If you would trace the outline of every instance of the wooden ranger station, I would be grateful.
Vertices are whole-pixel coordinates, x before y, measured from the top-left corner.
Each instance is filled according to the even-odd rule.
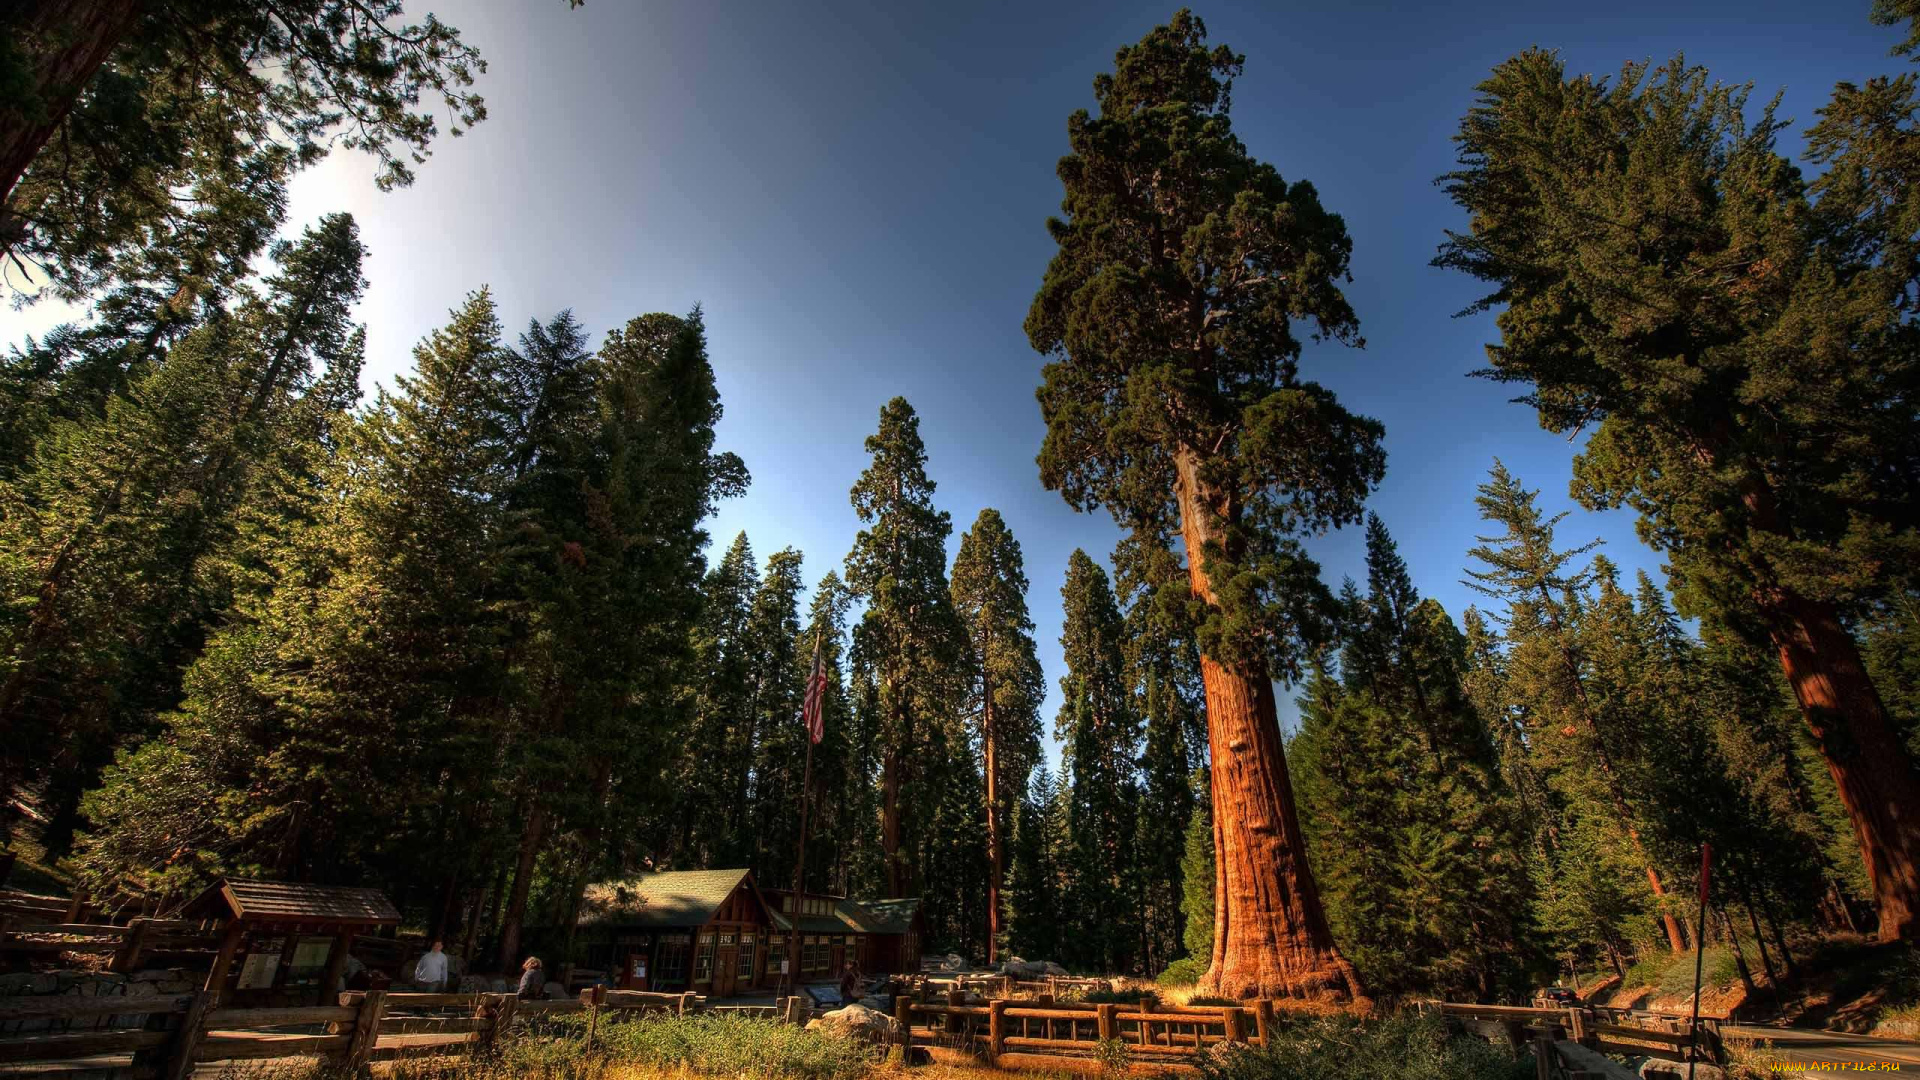
[[[779,983],[791,933],[801,934],[801,982],[834,979],[848,960],[856,960],[867,973],[917,971],[923,923],[917,899],[857,902],[842,897],[808,893],[797,898],[788,890],[761,890],[747,869],[659,872],[587,887],[576,931],[586,967],[609,970],[618,989],[693,992],[720,998],[772,992]]]

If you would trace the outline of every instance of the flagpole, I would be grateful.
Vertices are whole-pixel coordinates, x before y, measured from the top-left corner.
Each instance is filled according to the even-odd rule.
[[[794,996],[798,996],[800,989],[800,963],[801,943],[800,920],[803,908],[803,897],[805,848],[811,797],[811,763],[814,741],[810,727],[805,724],[803,711],[803,738],[805,745],[801,808],[800,812],[788,947],[788,964],[792,980],[791,989]],[[816,632],[814,669],[818,667],[821,642],[820,632]],[[813,677],[813,669],[809,670],[809,683]]]

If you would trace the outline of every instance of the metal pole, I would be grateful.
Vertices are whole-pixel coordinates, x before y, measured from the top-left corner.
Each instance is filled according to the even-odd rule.
[[[1696,935],[1696,965],[1691,1017],[1689,1031],[1688,1066],[1688,1080],[1693,1080],[1698,1056],[1698,1032],[1704,948],[1704,936],[1708,906],[1708,895],[1711,860],[1711,844],[1703,843],[1698,899],[1699,913]]]

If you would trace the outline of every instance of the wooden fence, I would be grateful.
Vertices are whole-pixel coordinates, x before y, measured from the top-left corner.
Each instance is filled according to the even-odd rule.
[[[211,1008],[207,993],[167,996],[78,998],[65,995],[0,999],[0,1073],[106,1068],[138,1080],[182,1080],[202,1064],[320,1055],[353,1069],[379,1059],[481,1051],[516,1023],[558,1014],[591,1012],[596,1024],[601,1012],[733,1013],[804,1024],[811,1014],[801,998],[782,999],[773,1006],[711,1006],[694,994],[659,994],[603,990],[599,1001],[587,990],[578,999],[522,1000],[511,994],[441,994],[368,991],[340,993],[336,1004],[302,1007],[241,1009]],[[52,1020],[61,1030],[18,1034],[19,1021]]]
[[[1690,1019],[1588,1007],[1530,1008],[1429,1002],[1425,1005],[1466,1031],[1519,1048],[1533,1047],[1541,1080],[1560,1076],[1631,1077],[1636,1074],[1603,1055],[1638,1056],[1683,1063],[1692,1045],[1702,1062],[1724,1065],[1728,1059],[1716,1019],[1702,1018],[1697,1040],[1689,1034]]]
[[[1262,999],[1241,1007],[1191,1007],[1129,1004],[1029,1003],[999,999],[980,1004],[966,1004],[957,991],[943,1004],[898,998],[895,1013],[905,1062],[915,1061],[915,1046],[987,1055],[1004,1067],[1067,1068],[1097,1066],[1105,1055],[1124,1054],[1130,1066],[1140,1071],[1156,1073],[1192,1068],[1183,1060],[1220,1043],[1265,1044],[1274,1025],[1275,1003]]]
[[[66,954],[108,956],[108,970],[124,973],[163,962],[171,966],[204,966],[219,949],[220,936],[202,929],[198,924],[177,920],[134,918],[127,926],[71,922],[24,922],[0,913],[0,966],[25,966],[35,960],[51,960]]]

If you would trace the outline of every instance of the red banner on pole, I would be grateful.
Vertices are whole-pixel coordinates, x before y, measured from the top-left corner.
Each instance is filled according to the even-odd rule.
[[[1712,855],[1711,843],[1703,843],[1701,851],[1701,867],[1699,879],[1699,902],[1704,910],[1708,902],[1708,896]]]

